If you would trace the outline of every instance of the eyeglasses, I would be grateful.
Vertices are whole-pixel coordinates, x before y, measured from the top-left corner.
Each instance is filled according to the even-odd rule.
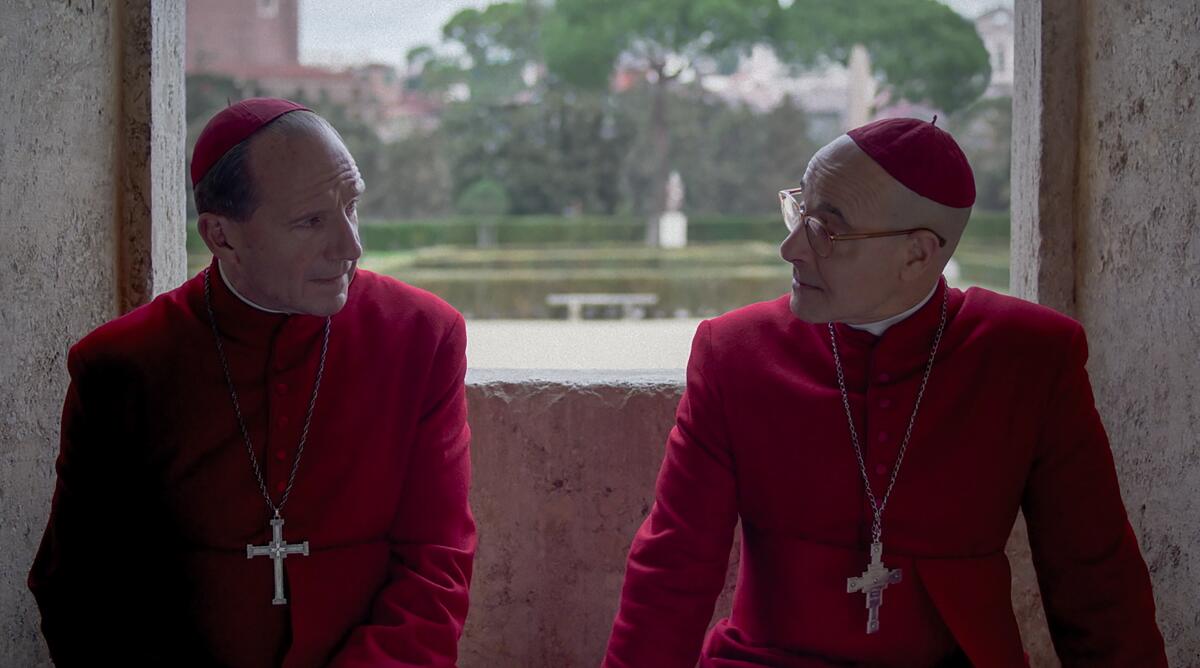
[[[795,197],[802,193],[802,187],[779,191],[779,195],[784,222],[790,232],[794,232],[803,222],[807,239],[816,254],[823,258],[829,258],[832,254],[835,242],[907,235],[916,232],[924,231],[932,234],[939,240],[939,247],[944,247],[947,243],[945,238],[932,229],[924,227],[892,231],[869,232],[846,234],[832,234],[821,219],[806,214],[803,206]]]

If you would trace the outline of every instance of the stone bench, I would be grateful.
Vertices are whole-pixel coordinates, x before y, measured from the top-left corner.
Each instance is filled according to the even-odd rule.
[[[628,319],[633,316],[633,308],[641,306],[651,306],[658,303],[658,295],[651,293],[555,293],[547,296],[546,303],[550,306],[567,306],[567,320],[572,321],[582,320],[582,310],[584,305],[601,306],[621,306],[623,318]]]

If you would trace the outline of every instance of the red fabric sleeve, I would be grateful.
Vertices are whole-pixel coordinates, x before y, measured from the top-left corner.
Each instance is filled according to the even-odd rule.
[[[707,626],[724,583],[737,514],[736,489],[732,454],[719,393],[712,381],[714,377],[710,322],[704,321],[696,331],[688,364],[686,388],[676,413],[676,424],[668,438],[665,457],[658,477],[655,504],[634,539],[629,556],[621,600],[603,666],[610,668],[694,668]]]
[[[403,497],[390,534],[391,548],[390,580],[375,598],[370,621],[353,630],[345,645],[330,664],[332,668],[396,668],[412,666],[454,666],[458,643],[468,610],[468,591],[476,542],[475,524],[467,500],[470,475],[469,444],[465,390],[465,323],[460,315],[435,352],[429,398],[419,423],[408,468]]]
[[[1076,667],[1167,666],[1163,640],[1155,622],[1155,609],[1149,576],[1123,504],[1108,440],[1098,413],[1086,369],[1087,343],[1082,327],[1073,336],[1064,367],[1052,391],[1051,404],[1023,501],[1034,562],[1053,641],[1064,668]]]
[[[178,566],[171,558],[169,522],[160,515],[161,508],[145,485],[139,453],[142,444],[139,386],[129,370],[117,365],[88,364],[76,348],[67,357],[71,378],[62,417],[56,484],[49,521],[27,582],[40,608],[42,631],[56,667],[65,668],[111,663],[129,666],[206,663],[181,609],[171,603],[184,600]]]

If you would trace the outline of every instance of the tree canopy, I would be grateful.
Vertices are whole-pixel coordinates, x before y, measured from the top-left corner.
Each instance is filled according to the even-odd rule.
[[[827,62],[847,63],[851,49],[861,43],[870,54],[874,71],[894,98],[930,104],[949,113],[964,108],[980,96],[991,79],[988,55],[972,23],[938,0],[796,0],[785,8],[776,0],[558,0],[546,18],[542,41],[548,67],[571,84],[595,88],[605,86],[617,65],[640,66],[670,79],[703,57],[726,62],[729,55],[760,43],[770,45],[782,61],[801,67],[815,67]]]
[[[988,55],[973,24],[938,0],[856,0],[852,2],[829,2],[825,0],[796,0],[789,8],[780,10],[768,30],[769,42],[781,60],[803,66],[815,66],[826,60],[845,64],[855,44],[862,44],[870,55],[874,71],[894,98],[929,104],[948,113],[960,110],[980,97],[989,83],[991,73]]]
[[[596,88],[606,85],[613,68],[621,64],[654,72],[662,79],[674,79],[699,59],[746,49],[763,39],[762,27],[778,8],[777,0],[613,0],[605,3],[588,0],[557,0],[546,22],[543,38],[547,64],[552,71],[573,85]]]

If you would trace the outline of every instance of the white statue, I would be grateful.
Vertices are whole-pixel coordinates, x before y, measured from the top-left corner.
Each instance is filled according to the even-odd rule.
[[[659,222],[659,237],[660,246],[664,248],[679,248],[687,246],[687,217],[681,210],[685,191],[681,176],[678,172],[673,170],[670,174],[666,186],[666,210],[662,215]]]
[[[678,171],[672,170],[669,176],[666,186],[666,211],[680,211],[682,206],[685,191],[681,176]]]

